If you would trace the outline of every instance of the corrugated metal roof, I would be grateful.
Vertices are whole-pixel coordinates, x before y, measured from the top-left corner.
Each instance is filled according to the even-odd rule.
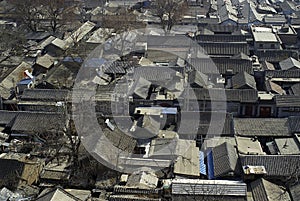
[[[163,199],[158,198],[142,197],[138,195],[134,195],[127,194],[123,195],[111,195],[108,200],[111,201],[160,201]]]
[[[206,195],[235,196],[246,196],[247,188],[246,190],[247,187],[245,183],[241,181],[219,180],[211,180],[189,179],[175,179],[173,180],[172,181],[172,194],[175,195]]]
[[[130,62],[126,62],[116,61],[112,63],[105,63],[103,67],[103,71],[106,73],[111,74],[125,74],[127,71],[128,68],[129,70],[135,66]]]
[[[152,189],[141,189],[136,187],[132,187],[124,186],[115,185],[114,188],[114,192],[120,194],[124,193],[125,194],[130,194],[128,193],[135,194],[159,194],[161,189],[154,188]]]

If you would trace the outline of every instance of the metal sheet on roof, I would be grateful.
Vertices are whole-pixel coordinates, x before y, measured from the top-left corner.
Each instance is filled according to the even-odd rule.
[[[206,170],[206,165],[204,161],[205,158],[204,153],[205,152],[200,151],[199,153],[199,157],[200,169],[200,173],[204,175],[207,175]]]

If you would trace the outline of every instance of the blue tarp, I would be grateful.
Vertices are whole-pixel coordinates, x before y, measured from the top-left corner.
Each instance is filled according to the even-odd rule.
[[[84,61],[79,57],[65,57],[63,60],[63,62],[74,62],[81,63]]]
[[[16,85],[27,85],[31,83],[32,81],[32,80],[28,78],[29,79],[26,78],[24,79],[23,79]]]
[[[205,175],[207,175],[206,170],[206,165],[204,161],[205,157],[204,154],[205,153],[201,151],[199,152],[199,156],[200,170],[200,174]]]
[[[162,108],[162,114],[177,114],[177,108],[169,108],[166,107]]]
[[[108,61],[102,58],[92,58],[87,60],[84,62],[84,67],[93,68],[97,68],[106,63]]]
[[[214,176],[214,170],[213,157],[212,152],[213,151],[209,150],[207,155],[207,159],[208,173],[208,179],[212,180],[212,179],[216,178]]]

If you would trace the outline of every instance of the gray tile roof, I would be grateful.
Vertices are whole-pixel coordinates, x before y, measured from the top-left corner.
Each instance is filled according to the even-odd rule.
[[[70,91],[61,89],[25,89],[21,97],[21,100],[28,100],[45,101],[65,101],[69,99]]]
[[[151,141],[151,146],[149,152],[149,156],[152,157],[157,158],[155,157],[163,156],[168,157],[168,159],[175,157],[173,156],[176,152],[176,147],[178,142],[176,139],[168,138],[156,138]]]
[[[245,136],[263,136],[268,137],[268,136],[272,137],[287,136],[291,136],[291,134],[289,128],[288,119],[286,118],[234,118],[234,127],[235,133],[236,135]]]
[[[102,130],[106,138],[116,147],[120,149],[129,153],[132,153],[136,145],[137,141],[132,137],[124,133],[120,130],[118,129],[114,129],[116,130],[112,131],[109,129],[106,128]]]
[[[13,89],[14,88],[16,83],[20,81],[22,78],[23,77],[19,75],[23,75],[24,71],[27,70],[31,69],[31,64],[25,63],[27,62],[23,62],[16,67],[14,65],[13,69],[14,67],[13,71],[4,78],[2,80],[0,83],[0,91],[1,97],[5,99],[9,99],[11,95],[11,89]],[[11,81],[14,80],[14,82]]]
[[[261,51],[256,51],[255,55],[258,56],[259,60],[260,61],[277,62],[279,62],[290,57],[298,58],[299,54],[295,51],[291,50],[259,50]]]
[[[275,201],[279,200],[284,201],[290,201],[290,198],[288,192],[283,189],[279,186],[264,179],[261,178],[257,180],[250,183],[250,187],[252,192],[253,198],[254,201]]]
[[[31,32],[27,33],[25,37],[26,37],[27,40],[33,40],[40,41],[44,39],[45,39],[51,35],[49,34],[51,33],[47,32],[41,31],[43,32]]]
[[[18,114],[18,112],[14,111],[12,111],[0,110],[0,125],[6,125],[10,123]]]
[[[224,43],[231,42],[246,42],[247,39],[251,38],[251,36],[241,35],[234,35],[222,34],[212,35],[200,34],[195,37],[198,42],[220,42]]]
[[[158,181],[158,179],[154,172],[149,171],[145,170],[147,171],[137,171],[132,173],[128,178],[126,185],[126,187],[131,187],[141,189],[155,189],[157,185]]]
[[[269,80],[266,80],[265,83],[265,89],[267,92],[271,92],[277,94],[283,95],[287,93],[285,92],[284,88],[283,90],[281,86]]]
[[[232,56],[237,54],[241,52],[247,55],[249,55],[249,48],[247,43],[199,43],[199,44],[205,51],[208,55],[223,55]]]
[[[11,130],[18,133],[25,132],[26,134],[35,133],[42,133],[63,131],[63,130],[65,126],[66,118],[60,113],[54,113],[32,112],[23,112],[18,114],[13,124]]]
[[[300,116],[290,116],[289,118],[288,116],[288,120],[290,132],[295,133],[300,133]]]
[[[197,71],[193,71],[189,74],[188,79],[188,81],[191,86],[198,87],[206,87],[208,82],[208,76],[201,72]]]
[[[53,85],[58,88],[60,88],[64,87],[68,88],[72,87],[76,77],[80,68],[79,64],[77,63],[73,63],[69,66],[70,65],[65,65],[63,64],[49,70],[46,75],[45,79],[42,79],[41,82],[45,81]]]
[[[232,88],[237,89],[249,88],[256,89],[256,83],[254,77],[249,74],[246,72],[241,72],[233,76],[231,80]]]
[[[213,158],[214,168],[214,176],[218,178],[219,177],[225,176],[230,173],[233,173],[238,174],[239,170],[238,169],[238,156],[236,150],[234,146],[226,142],[212,149]]]
[[[278,95],[276,96],[275,97],[275,102],[277,107],[300,107],[300,96],[286,95]]]
[[[156,116],[144,115],[138,119],[137,124],[136,130],[133,133],[134,136],[139,139],[146,139],[151,138],[157,135],[161,126],[161,124],[160,119]]]
[[[19,181],[18,176],[20,177],[22,174],[24,170],[24,163],[21,162],[17,160],[5,159],[0,159],[0,170],[1,168],[0,175],[0,186],[8,185],[12,185],[10,186],[15,188]]]
[[[300,68],[300,62],[297,60],[291,57],[288,58],[280,62],[279,63],[279,64],[281,68],[281,70],[288,70],[295,67],[298,68]]]
[[[299,78],[300,76],[300,70],[284,70],[286,71],[278,70],[270,70],[266,71],[266,77],[271,78]]]
[[[158,67],[152,66],[154,67],[140,67],[135,69],[134,72],[133,78],[136,79],[137,79],[140,77],[142,77],[151,82],[158,83],[163,81],[166,82],[172,80],[173,80],[176,75],[177,72],[183,74],[184,68],[180,67]]]
[[[190,45],[190,44],[186,42],[190,40],[187,36],[180,35],[172,36],[162,36],[148,35],[146,36],[142,36],[140,40],[142,41],[146,41],[148,45],[147,44],[148,48],[159,47],[189,47]]]
[[[135,80],[132,86],[129,90],[129,95],[132,95],[139,98],[146,99],[148,96],[149,91],[151,84],[152,83],[142,77],[140,77],[136,80]]]
[[[298,84],[293,84],[295,85],[291,86],[291,88],[290,88],[293,94],[297,96],[300,96],[300,83],[296,83]]]
[[[215,112],[188,112],[182,111],[181,114],[179,125],[178,133],[183,135],[188,134],[199,134],[204,135],[208,134],[215,135],[233,135],[233,119],[232,114],[227,113]],[[199,118],[196,117],[199,116]]]
[[[202,29],[208,29],[215,33],[215,34],[218,33],[218,34],[223,33],[231,33],[239,31],[243,28],[239,26],[222,25],[216,24],[208,24],[208,25],[200,27],[199,28],[200,33]]]
[[[275,68],[273,64],[267,61],[261,61],[260,64],[261,62],[262,70],[268,71],[266,70],[275,70]]]
[[[253,74],[252,66],[252,62],[250,60],[238,59],[218,58],[213,58],[209,59],[203,58],[194,58],[190,60],[190,65],[198,71],[199,71],[205,74],[226,74],[227,70],[232,70],[232,74],[236,74],[240,72],[244,72],[244,71],[250,74]]]
[[[285,24],[287,20],[286,19],[284,15],[277,15],[275,16],[265,16],[264,18],[264,22],[267,24]]]
[[[240,158],[242,166],[250,165],[251,166],[264,166],[267,172],[266,176],[271,177],[289,177],[293,175],[299,177],[300,175],[299,166],[300,168],[300,155],[242,155],[244,156],[240,156]]]
[[[278,149],[276,149],[275,153],[278,153],[278,150],[281,155],[294,155],[298,154],[299,156],[300,152],[299,142],[297,138],[298,137],[291,138],[292,137],[288,138],[278,138],[274,139],[275,144]]]
[[[82,200],[78,198],[67,192],[63,189],[59,187],[60,188],[56,188],[47,193],[44,194],[36,199],[36,201],[40,201],[57,200],[74,201],[78,201]]]
[[[292,194],[290,194],[292,199],[295,200],[297,200],[300,196],[300,183],[299,183],[295,185],[290,188],[290,193]]]
[[[202,101],[206,100],[207,101],[224,101],[222,100],[229,102],[246,102],[244,103],[251,102],[256,102],[258,99],[258,95],[257,90],[252,89],[220,89],[214,88],[216,89],[209,89],[196,88],[192,89],[189,89],[194,91],[188,91],[188,89],[185,90],[185,93],[186,97],[191,99],[192,100],[196,98],[197,100]],[[225,92],[225,97],[222,92],[224,90]]]

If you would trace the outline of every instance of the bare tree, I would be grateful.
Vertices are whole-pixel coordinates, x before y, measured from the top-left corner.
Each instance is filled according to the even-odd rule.
[[[65,0],[41,0],[41,4],[43,7],[43,15],[45,19],[49,21],[50,27],[52,32],[55,33],[64,25],[66,25],[76,18],[74,11],[78,5],[73,0],[71,5]]]
[[[74,12],[79,5],[75,1],[59,0],[11,0],[11,4],[15,7],[15,14],[17,18],[21,20],[22,24],[23,24],[30,30],[35,32],[40,28],[46,29],[50,27],[51,31],[55,34],[62,26],[72,22],[76,16]],[[48,27],[44,25],[48,23]],[[45,22],[47,23],[40,23]]]
[[[81,143],[80,136],[79,137],[76,131],[75,125],[73,120],[70,120],[69,124],[68,125],[65,133],[67,138],[70,145],[70,155],[72,162],[72,164],[75,166],[73,167],[78,167],[78,163],[79,149]]]
[[[11,0],[10,3],[14,6],[15,10],[14,9],[16,17],[21,20],[22,24],[24,24],[29,30],[33,31],[37,31],[39,23],[42,17],[41,18],[42,15],[40,5],[40,0]]]
[[[168,32],[169,32],[176,23],[178,23],[182,16],[184,14],[188,7],[186,0],[156,0],[156,4],[154,7],[154,13],[160,20],[162,28]]]
[[[146,26],[142,23],[137,21],[136,16],[131,11],[125,10],[127,11],[118,15],[107,15],[103,16],[102,25],[102,27],[107,28],[114,29],[114,32],[118,34],[123,32],[145,27]]]
[[[176,195],[172,196],[173,199],[171,200],[185,200],[204,201],[218,201],[225,200],[226,198],[226,190],[224,186],[222,186],[222,187],[216,184],[211,184],[214,186],[208,187],[206,185],[202,185],[194,183],[190,183],[183,186],[182,189],[184,193],[181,195]]]
[[[0,39],[0,54],[8,55],[6,56],[8,57],[12,55],[19,55],[23,54],[23,46],[25,43],[25,37],[23,34],[16,30],[10,30],[4,29],[0,31],[1,36]]]

